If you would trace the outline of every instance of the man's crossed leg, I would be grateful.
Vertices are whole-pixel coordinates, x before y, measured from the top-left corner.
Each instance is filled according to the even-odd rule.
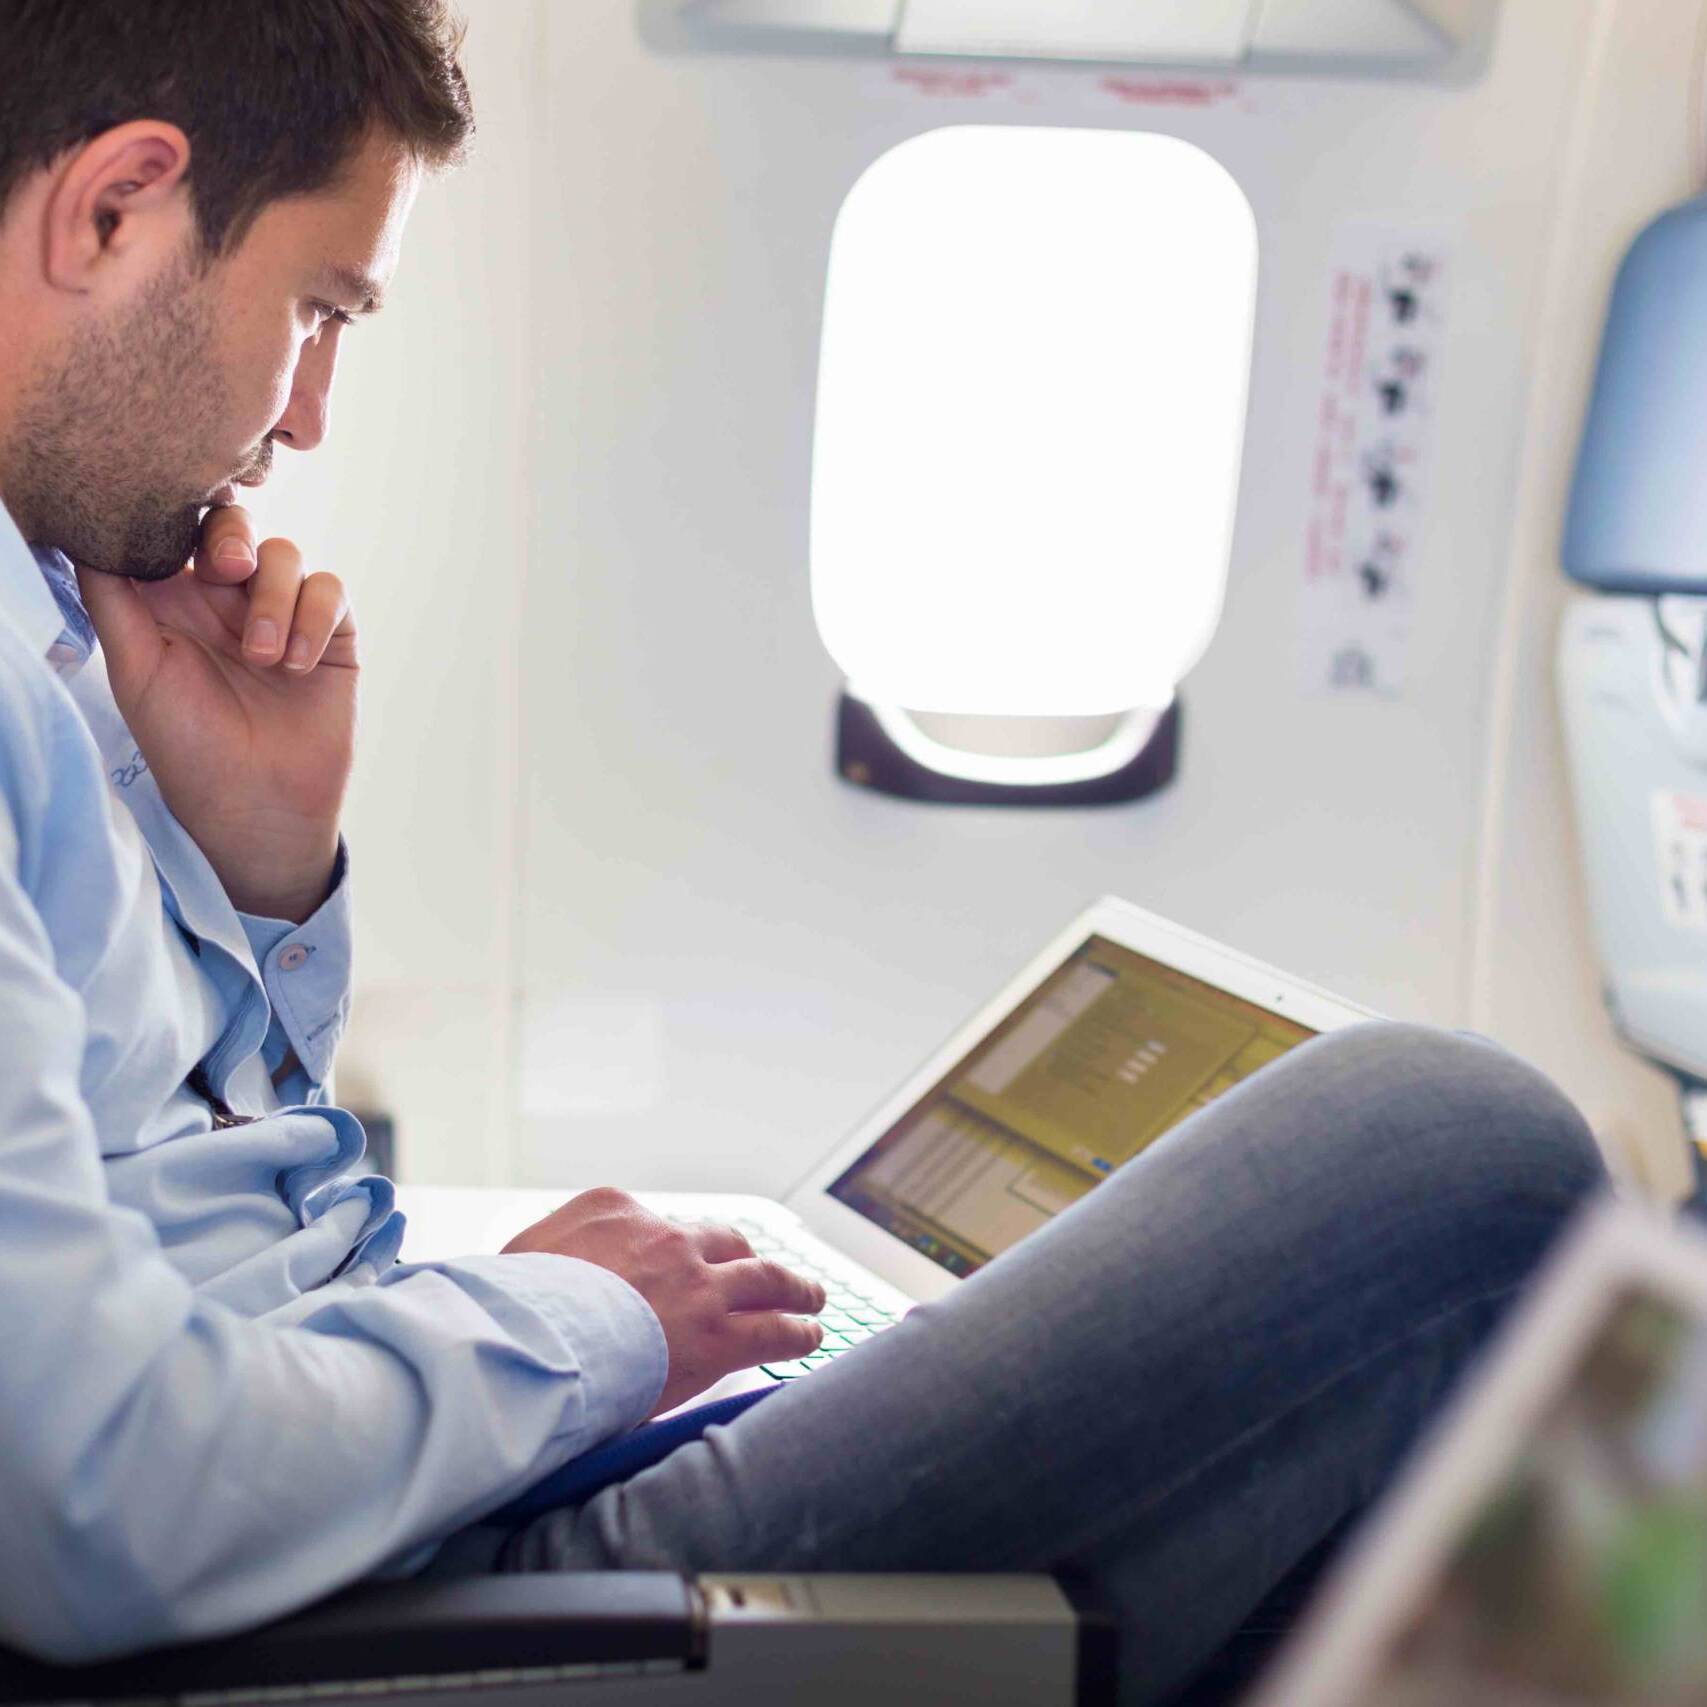
[[[1120,1614],[1123,1701],[1162,1701],[1199,1675],[1279,1584],[1289,1591],[1373,1497],[1580,1201],[1605,1178],[1582,1118],[1542,1076],[1488,1042],[1414,1027],[1369,1024],[1304,1045],[1178,1128],[1028,1240],[895,1328],[581,1506],[541,1517],[504,1546],[500,1569],[1071,1571],[1088,1579]]]

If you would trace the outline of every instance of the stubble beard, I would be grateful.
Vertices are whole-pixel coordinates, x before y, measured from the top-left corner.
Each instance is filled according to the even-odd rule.
[[[182,571],[194,548],[206,491],[187,490],[182,468],[198,447],[226,442],[228,398],[216,359],[216,319],[203,272],[187,257],[175,263],[110,318],[78,330],[59,361],[40,375],[24,397],[9,450],[6,499],[30,543],[58,548],[80,566],[141,581],[161,581]]]

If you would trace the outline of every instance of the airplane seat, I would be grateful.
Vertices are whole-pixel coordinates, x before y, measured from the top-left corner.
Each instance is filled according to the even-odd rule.
[[[481,1577],[359,1587],[255,1632],[91,1665],[55,1666],[0,1648],[0,1707],[70,1707],[74,1703],[175,1703],[190,1707],[312,1703],[328,1707],[525,1707],[753,1707],[809,1700],[817,1707],[862,1707],[900,1692],[915,1707],[950,1707],[973,1699],[987,1707],[1100,1707],[1115,1700],[1114,1621],[1046,1576],[838,1575],[682,1575],[666,1572],[602,1572]]]
[[[1707,791],[1707,389],[1707,196],[1664,212],[1637,236],[1616,277],[1572,488],[1562,551],[1564,570],[1584,590],[1568,603],[1559,639],[1558,683],[1579,841],[1608,1010],[1624,1041],[1678,1078],[1696,1185],[1691,1204],[1707,1213]]]

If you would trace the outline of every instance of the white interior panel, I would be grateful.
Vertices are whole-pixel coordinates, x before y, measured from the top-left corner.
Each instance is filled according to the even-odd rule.
[[[1107,74],[1106,68],[1002,65],[1002,79],[929,81],[919,63],[650,52],[624,3],[464,0],[481,139],[468,168],[424,189],[387,314],[347,342],[329,441],[316,457],[280,458],[257,517],[349,580],[363,631],[368,706],[349,824],[359,906],[356,1019],[338,1089],[394,1111],[409,1178],[783,1189],[1094,894],[1114,891],[1390,1014],[1485,1029],[1545,1067],[1657,1182],[1680,1156],[1671,1090],[1618,1047],[1602,1013],[1572,846],[1552,687],[1561,510],[1613,267],[1641,223],[1696,189],[1688,95],[1698,9],[1582,0],[1508,0],[1488,77],[1472,87]],[[1182,775],[1169,791],[1132,808],[1036,814],[932,809],[853,791],[831,775],[830,716],[839,678],[813,632],[807,576],[808,500],[820,317],[831,224],[852,183],[884,151],[933,127],[967,122],[1165,129],[1207,147],[1253,203],[1264,248],[1243,488],[1222,627],[1185,685]],[[1366,221],[1447,233],[1454,267],[1407,695],[1388,702],[1304,692],[1293,652],[1336,239]]]
[[[1406,0],[1413,9],[1437,26],[1443,33],[1456,40],[1465,40],[1483,24],[1492,8],[1498,5],[1498,0]]]
[[[619,1157],[634,1184],[772,1190],[796,1176],[1093,895],[1116,892],[1384,1012],[1456,1025],[1466,1022],[1490,670],[1507,563],[1527,380],[1545,353],[1535,332],[1553,193],[1594,0],[1514,0],[1490,78],[1470,90],[1314,81],[1251,83],[1220,103],[1137,104],[1096,69],[1025,67],[983,96],[899,81],[887,68],[831,60],[650,54],[619,11],[548,9],[544,73],[551,85],[538,222],[543,302],[535,352],[547,393],[521,656],[524,738],[521,983],[524,1006],[655,993],[661,1006],[657,1094],[648,1108],[522,1120],[525,1178],[588,1177],[586,1156]],[[1244,476],[1224,616],[1211,648],[1185,682],[1182,774],[1168,791],[1132,808],[1035,813],[924,807],[849,789],[831,771],[831,714],[840,679],[813,631],[807,564],[808,504],[820,321],[831,228],[845,195],[872,161],[908,136],[970,122],[1163,129],[1201,144],[1233,174],[1254,206],[1263,249]],[[1391,703],[1303,691],[1294,651],[1335,243],[1349,223],[1447,228],[1457,260],[1412,643],[1414,692]],[[1570,1079],[1580,1043],[1567,1029],[1541,1059]]]
[[[1417,59],[1445,57],[1455,46],[1453,36],[1418,12],[1405,0],[1263,0],[1250,44],[1256,52]]]
[[[1554,684],[1559,624],[1573,589],[1558,567],[1563,517],[1614,273],[1632,237],[1662,209],[1699,192],[1700,110],[1692,99],[1702,13],[1694,6],[1633,8],[1604,0],[1585,21],[1586,76],[1578,83],[1560,160],[1557,211],[1535,331],[1541,359],[1526,396],[1517,512],[1504,581],[1490,693],[1484,816],[1479,834],[1469,1022],[1545,1065],[1574,1096],[1611,1147],[1658,1189],[1677,1191],[1687,1178],[1675,1082],[1619,1045],[1605,1016],[1576,843]]]
[[[1035,0],[905,0],[895,47],[907,53],[1005,54],[1051,57],[1235,60],[1243,53],[1256,0],[1053,0],[1041,5]]]
[[[819,30],[889,36],[896,27],[903,0],[689,0],[688,13],[698,21],[748,28],[795,30]]]

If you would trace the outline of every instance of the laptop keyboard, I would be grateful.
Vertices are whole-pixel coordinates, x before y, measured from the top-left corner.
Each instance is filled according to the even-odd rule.
[[[808,1373],[893,1325],[903,1314],[867,1296],[857,1279],[826,1265],[821,1259],[780,1241],[768,1225],[734,1216],[727,1221],[746,1237],[756,1256],[776,1261],[793,1271],[820,1282],[826,1291],[826,1305],[817,1318],[825,1330],[820,1348],[805,1358],[761,1365],[765,1372],[778,1380],[789,1380]]]

